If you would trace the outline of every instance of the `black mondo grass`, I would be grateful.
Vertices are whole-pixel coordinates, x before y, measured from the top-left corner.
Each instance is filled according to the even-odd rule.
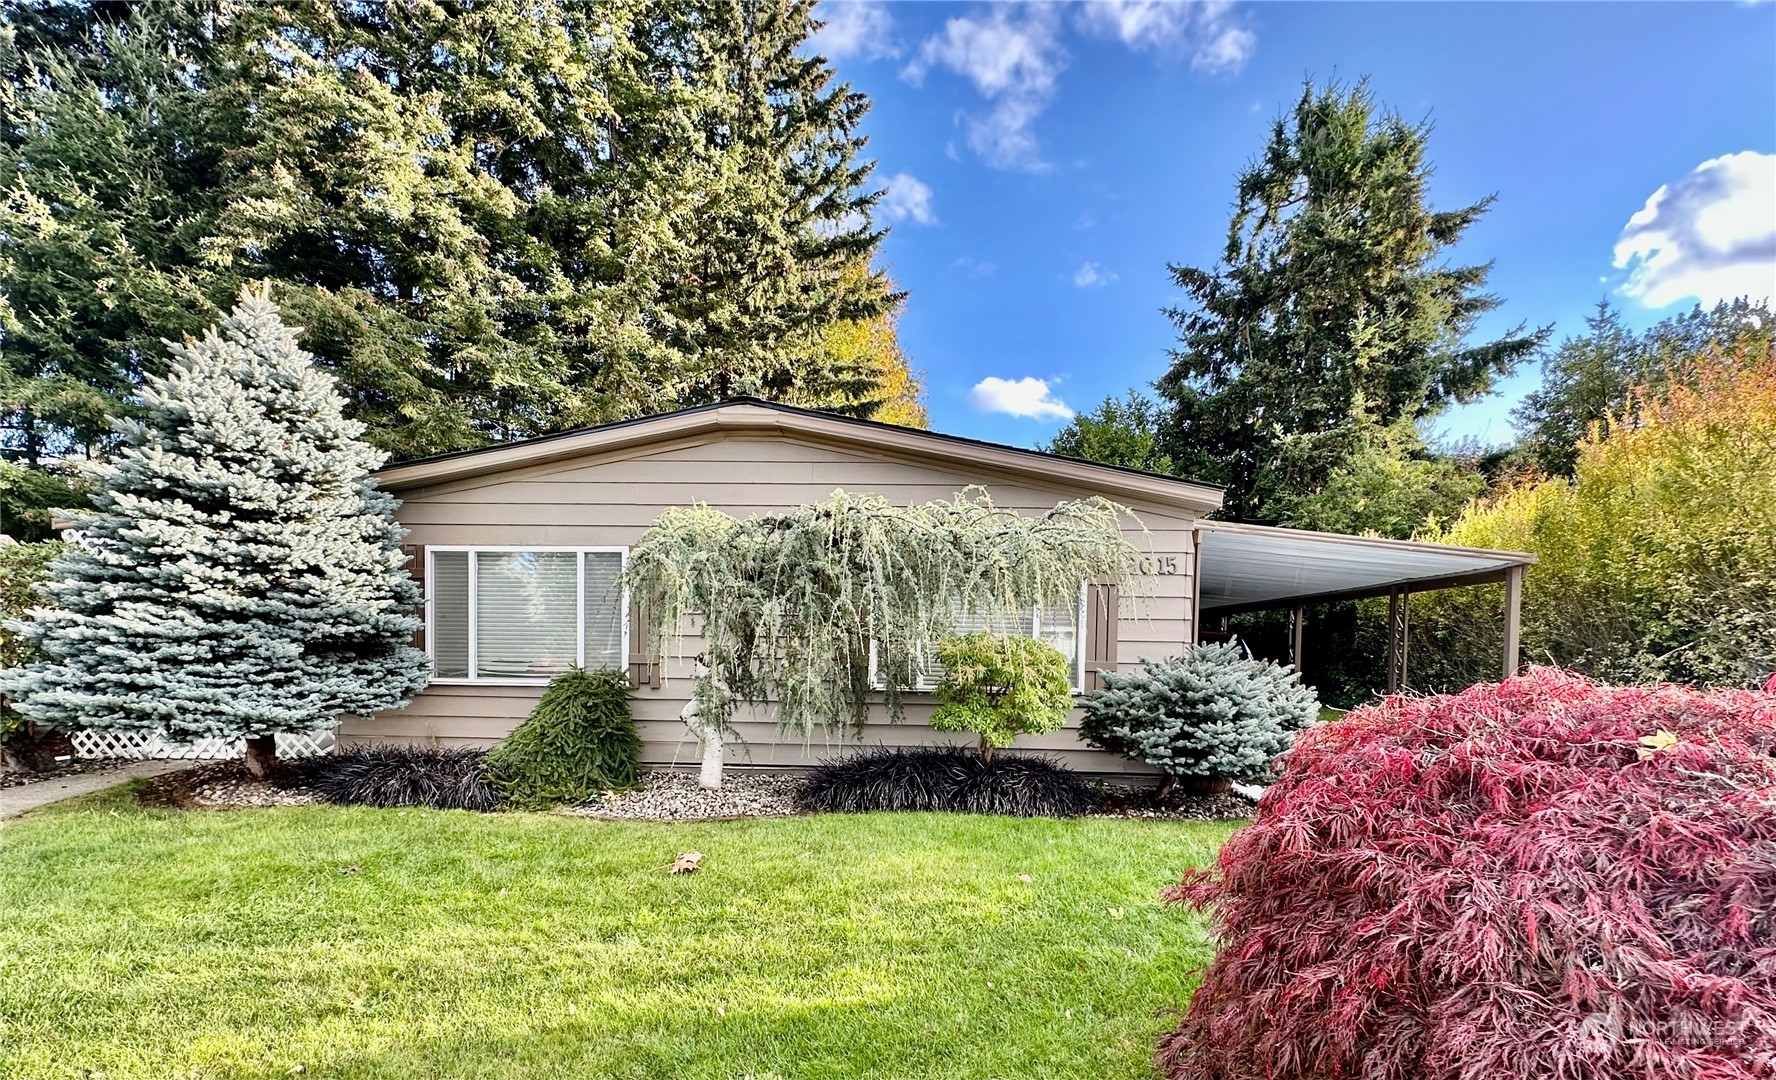
[[[985,760],[974,749],[929,747],[873,750],[823,763],[806,778],[796,795],[798,809],[820,812],[933,811],[1037,817],[1074,817],[1097,811],[1098,801],[1080,777],[1048,758],[1001,753]]]
[[[483,751],[469,749],[445,749],[399,745],[365,745],[338,749],[334,754],[291,762],[285,771],[284,783],[304,789],[329,803],[389,808],[422,807],[490,812],[500,809],[501,799],[486,779]]]

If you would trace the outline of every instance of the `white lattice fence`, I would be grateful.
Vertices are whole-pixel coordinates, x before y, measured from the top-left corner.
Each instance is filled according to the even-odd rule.
[[[210,760],[241,757],[244,753],[244,740],[200,739],[183,743],[168,740],[163,733],[150,733],[82,730],[70,735],[76,756],[83,759],[118,758],[135,760],[150,759]],[[334,731],[329,728],[306,733],[276,735],[277,752],[280,757],[302,757],[324,755],[332,752],[335,742]]]

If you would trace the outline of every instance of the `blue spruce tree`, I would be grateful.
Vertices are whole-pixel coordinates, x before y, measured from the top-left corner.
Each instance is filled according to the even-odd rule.
[[[51,565],[44,593],[54,602],[18,629],[40,649],[41,662],[0,675],[0,685],[25,717],[56,727],[167,733],[169,739],[245,738],[248,769],[262,776],[275,756],[275,734],[311,730],[347,713],[368,713],[403,705],[429,679],[428,659],[412,643],[421,596],[404,567],[394,501],[369,476],[385,455],[361,440],[363,426],[344,417],[333,379],[317,369],[264,291],[246,290],[228,318],[196,341],[174,346],[168,374],[145,380],[139,417],[119,424],[121,443],[109,462],[95,467],[95,510],[73,514],[72,546]]]

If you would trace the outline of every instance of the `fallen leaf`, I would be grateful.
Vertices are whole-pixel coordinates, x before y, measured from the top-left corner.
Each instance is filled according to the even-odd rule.
[[[1639,759],[1644,761],[1651,758],[1660,751],[1677,745],[1680,740],[1676,734],[1670,731],[1661,729],[1652,735],[1640,737],[1638,741],[1640,745],[1638,752]]]
[[[675,874],[691,873],[697,870],[703,854],[697,851],[692,851],[679,854],[671,866],[668,873]]]

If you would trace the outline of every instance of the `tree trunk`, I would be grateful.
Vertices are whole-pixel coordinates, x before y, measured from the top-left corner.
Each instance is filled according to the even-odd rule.
[[[701,742],[702,752],[702,760],[699,781],[701,787],[707,790],[719,790],[722,781],[724,750],[723,736],[720,730],[706,732]]]
[[[1194,776],[1183,778],[1182,787],[1186,794],[1196,796],[1209,796],[1227,792],[1231,786],[1231,780],[1226,777],[1211,777]]]
[[[986,736],[982,735],[979,740],[978,749],[981,757],[983,761],[990,761],[994,750],[992,743],[988,740]]]
[[[276,749],[275,734],[245,739],[245,754],[244,761],[248,772],[253,778],[264,779],[269,775],[275,765],[276,757]]]

